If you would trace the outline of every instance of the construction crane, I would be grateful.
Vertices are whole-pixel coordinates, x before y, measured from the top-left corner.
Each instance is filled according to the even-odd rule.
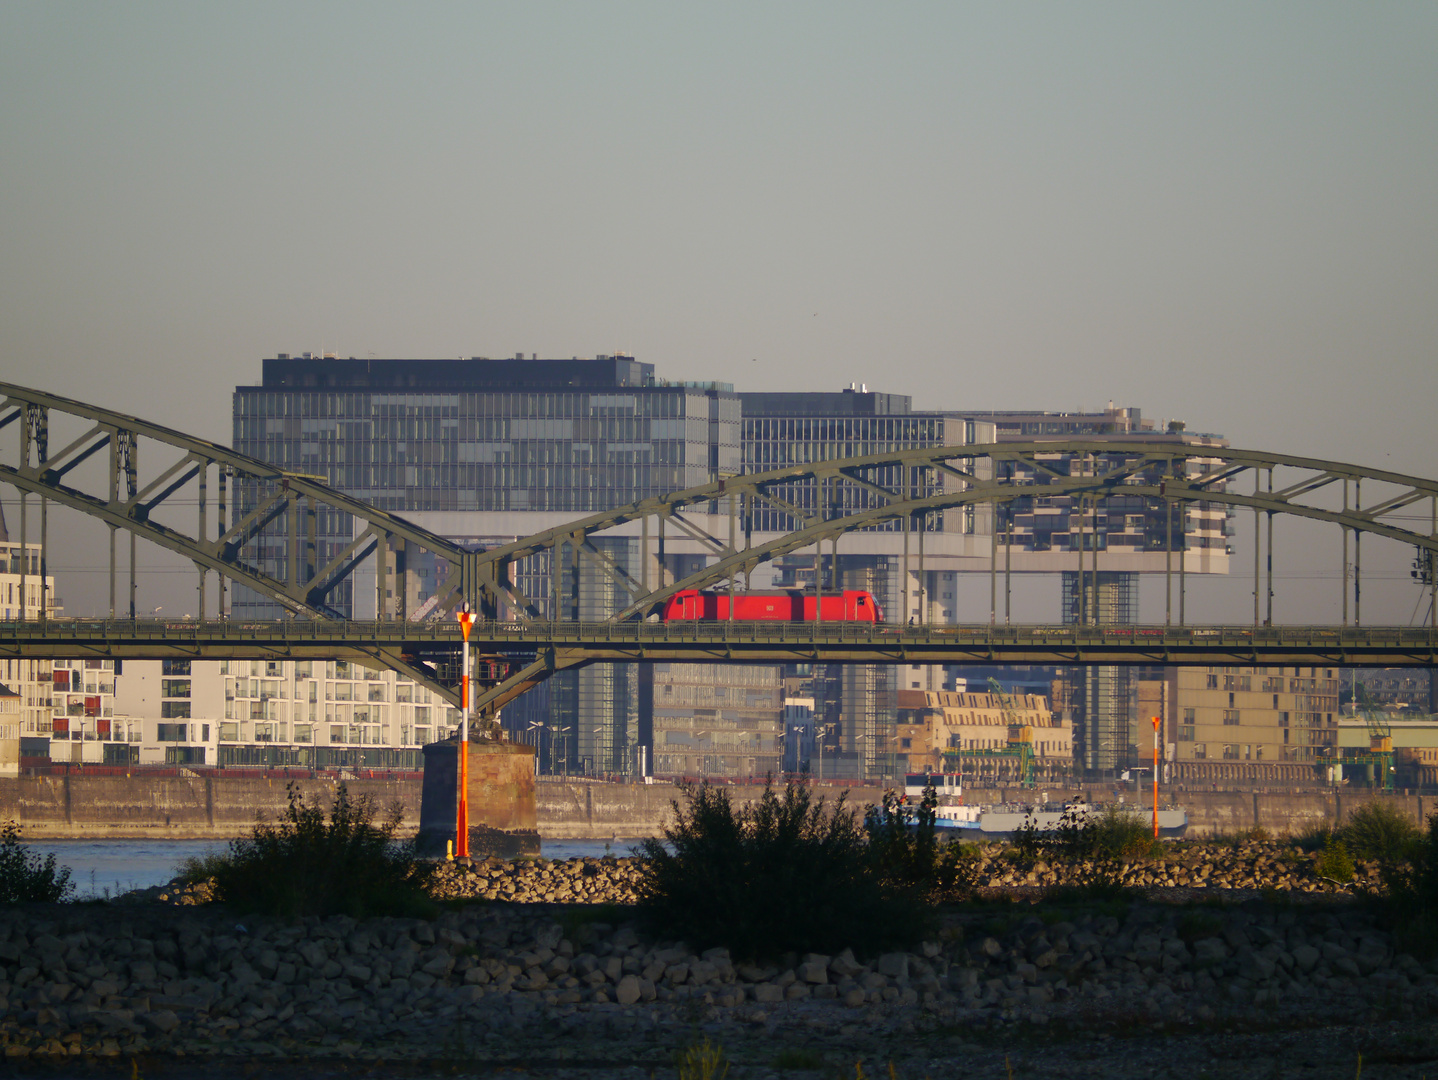
[[[1349,760],[1365,767],[1369,784],[1390,791],[1394,786],[1394,780],[1392,730],[1386,714],[1362,684],[1354,680],[1353,708],[1365,718],[1369,736],[1369,747],[1366,752],[1361,750],[1349,755]]]
[[[944,756],[956,759],[960,767],[966,758],[981,769],[985,759],[1000,767],[1007,762],[1013,762],[1020,786],[1032,788],[1036,784],[1032,726],[1024,723],[1011,698],[997,680],[991,677],[987,680],[991,695],[997,700],[1007,728],[1006,746],[999,748],[969,749],[961,748],[946,752]]]

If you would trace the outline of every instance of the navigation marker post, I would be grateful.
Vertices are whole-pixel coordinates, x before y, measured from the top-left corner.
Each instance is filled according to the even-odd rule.
[[[456,858],[469,858],[468,776],[468,734],[471,692],[471,658],[469,644],[470,631],[474,620],[469,604],[465,601],[457,615],[463,637],[462,665],[461,716],[457,752],[457,782],[458,786],[455,853]]]
[[[1159,743],[1161,719],[1157,716],[1151,717],[1154,733],[1153,785],[1153,834],[1156,841],[1159,837],[1159,756],[1160,750]]]

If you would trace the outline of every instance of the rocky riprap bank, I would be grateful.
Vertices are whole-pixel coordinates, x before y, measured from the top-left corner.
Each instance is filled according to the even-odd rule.
[[[1162,859],[1124,859],[1115,866],[1122,885],[1149,890],[1278,890],[1288,893],[1328,893],[1348,887],[1322,877],[1315,864],[1316,856],[1274,840],[1254,840],[1231,843],[1187,843],[1171,845]],[[564,860],[480,860],[466,867],[452,862],[440,866],[433,888],[436,897],[560,903],[633,903],[637,899],[638,865],[631,857],[608,857]],[[975,847],[974,887],[984,890],[1009,890],[1070,884],[1075,871],[1093,871],[1093,862],[1067,863],[1045,857],[1029,861],[1012,859],[1013,849],[999,843]],[[1359,884],[1377,885],[1377,866],[1359,863]]]
[[[946,1062],[977,1076],[973,1063],[1002,1045],[1025,1052],[1045,1076],[1091,1075],[1062,1040],[1088,1035],[1193,1037],[1204,1047],[1254,1024],[1267,1030],[1401,1019],[1408,1033],[1429,1032],[1438,1000],[1438,964],[1403,954],[1360,904],[1332,901],[1304,904],[1178,905],[1139,901],[1098,905],[992,904],[946,910],[934,938],[912,952],[791,956],[773,965],[739,963],[723,949],[700,951],[646,936],[602,907],[481,903],[433,920],[316,918],[289,921],[235,916],[218,905],[177,908],[156,904],[37,906],[8,909],[0,929],[0,1040],[12,1064],[70,1054],[370,1059],[563,1066],[611,1063],[668,1071],[674,1051],[704,1036],[724,1046],[749,1075],[765,1074],[785,1048],[826,1064],[898,1061],[900,1075],[945,1075]],[[1105,1077],[1151,1076],[1130,1038],[1122,1061],[1104,1066]]]

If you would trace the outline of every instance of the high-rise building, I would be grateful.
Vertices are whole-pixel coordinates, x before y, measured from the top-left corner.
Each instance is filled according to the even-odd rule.
[[[580,359],[361,360],[281,355],[264,361],[261,385],[237,387],[234,396],[234,448],[281,467],[322,477],[331,486],[461,543],[488,547],[593,513],[740,471],[740,403],[728,385],[669,383],[656,379],[653,365],[619,355]],[[641,743],[640,679],[633,665],[599,665],[556,676],[543,695],[527,696],[506,713],[507,727],[558,741],[570,771],[634,772]],[[553,611],[548,554],[528,559],[518,579],[543,613],[597,622],[619,611],[629,599],[610,577],[587,559],[579,567],[579,610]],[[336,607],[353,618],[398,617],[418,610],[437,588],[433,567],[407,566],[412,595],[385,598],[389,609],[380,614],[363,577],[338,591]],[[619,536],[591,540],[604,557],[638,578],[658,568],[641,568],[640,540]],[[354,540],[354,524],[345,514],[328,514],[318,525],[316,557],[322,561]],[[255,542],[265,571],[283,577],[287,553],[277,537],[261,533]],[[236,588],[233,609],[237,617],[268,618],[280,614],[270,601]],[[242,488],[237,497],[239,514],[258,496]],[[683,553],[676,553],[668,572],[679,571]],[[554,750],[541,746],[541,760],[550,760]],[[399,551],[382,553],[391,567]]]
[[[674,776],[736,776],[759,777],[781,772],[783,751],[780,736],[784,729],[780,668],[774,665],[737,665],[724,668],[718,679],[713,665],[657,663],[652,666],[653,773]]]
[[[992,436],[992,426],[939,413],[914,413],[910,396],[870,391],[866,385],[853,385],[841,392],[742,392],[744,471],[758,472],[831,459],[973,443]],[[778,559],[773,568],[775,585],[812,590],[818,576],[826,589],[857,589],[872,592],[891,622],[928,618],[939,623],[960,621],[953,598],[952,559],[971,553],[987,509],[937,512],[907,522],[890,522],[844,537],[842,553],[801,554]],[[816,682],[815,712],[834,726],[836,770],[849,760],[857,761],[856,776],[875,777],[892,773],[895,759],[889,749],[897,717],[893,692],[905,687],[943,689],[942,668],[885,665],[836,665]],[[856,485],[830,488],[811,478],[773,489],[777,496],[805,513],[839,517],[882,505],[881,497]],[[875,471],[870,480],[917,497],[944,491],[945,477],[936,471],[894,467]],[[800,527],[791,514],[763,506],[755,514],[754,531],[781,533]],[[918,559],[926,544],[934,559],[926,564]],[[932,603],[935,597],[947,594],[948,602]]]

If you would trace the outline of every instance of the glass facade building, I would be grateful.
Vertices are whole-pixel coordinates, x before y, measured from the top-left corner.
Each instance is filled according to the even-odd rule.
[[[237,388],[233,397],[234,449],[285,469],[320,477],[333,488],[382,509],[404,514],[432,511],[554,511],[582,516],[740,471],[740,404],[725,384],[665,384],[655,380],[653,365],[614,355],[582,360],[347,360],[282,356],[264,361],[262,384]],[[323,562],[353,540],[353,524],[345,513],[328,512],[318,521],[318,558]],[[274,618],[281,612],[275,604],[237,588],[231,610],[239,618]],[[287,555],[277,532],[256,539],[265,570],[283,578]],[[237,510],[241,515],[257,502],[260,492],[240,487]],[[342,585],[336,607],[352,615],[352,602]]]
[[[264,361],[261,385],[237,387],[233,396],[234,448],[288,470],[314,475],[346,494],[402,515],[434,514],[459,528],[461,542],[506,535],[493,515],[556,513],[576,517],[704,483],[742,469],[740,398],[721,383],[672,383],[656,379],[653,365],[616,355],[582,359],[359,360],[283,355]],[[599,665],[555,677],[542,694],[527,695],[505,712],[506,725],[514,734],[539,732],[542,758],[569,772],[620,773],[633,771],[649,728],[638,705],[645,689],[632,665]],[[606,619],[629,601],[613,581],[587,562],[580,567],[579,611],[562,613],[590,622]],[[317,558],[322,562],[351,543],[356,527],[346,514],[330,512],[317,521]],[[546,616],[553,616],[548,552],[518,567],[519,581]],[[638,543],[599,536],[592,544],[625,571],[639,574]],[[237,587],[230,609],[236,618],[279,618],[278,605]],[[288,569],[281,535],[262,533],[254,542],[265,570],[281,578]],[[416,593],[405,598],[404,610],[417,610],[434,586],[433,568],[411,566]],[[334,605],[343,615],[367,616],[348,582],[336,590]],[[242,517],[263,493],[240,487],[236,513]],[[441,738],[448,732],[415,722],[409,731]],[[359,722],[332,725],[370,731]]]

